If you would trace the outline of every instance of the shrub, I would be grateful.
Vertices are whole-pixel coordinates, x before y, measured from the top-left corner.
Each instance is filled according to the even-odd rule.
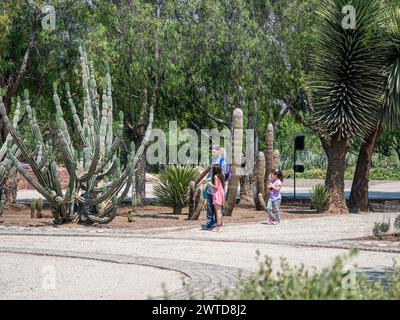
[[[309,272],[303,265],[299,267],[292,267],[283,259],[281,259],[281,270],[278,272],[274,272],[272,266],[272,259],[266,257],[265,261],[260,263],[258,271],[247,279],[243,279],[232,289],[226,289],[216,297],[220,299],[255,300],[313,300],[322,299],[326,300],[353,299],[400,299],[400,269],[394,266],[394,272],[390,274],[386,273],[382,280],[370,281],[365,275],[353,273],[351,269],[346,271],[345,265],[346,260],[355,255],[357,251],[351,251],[348,255],[341,257],[337,257],[333,265],[318,271]]]
[[[156,198],[156,202],[159,204],[168,206],[174,208],[174,214],[182,214],[182,208],[187,205],[188,197],[188,192],[190,181],[198,179],[198,172],[194,168],[187,166],[167,166],[161,170],[158,184],[154,188],[154,194]]]
[[[376,222],[375,221],[374,226],[372,231],[374,236],[379,239],[382,239],[384,234],[385,234],[389,231],[390,227],[390,220],[387,221],[389,222]]]
[[[285,259],[281,258],[280,269],[278,273],[273,267],[273,260],[267,256],[262,262],[258,253],[259,266],[257,271],[247,278],[239,277],[239,282],[232,288],[223,288],[214,298],[220,300],[341,300],[400,300],[400,270],[395,263],[390,273],[386,272],[379,280],[373,280],[351,268],[347,268],[348,260],[357,254],[357,250],[351,250],[347,255],[337,257],[332,265],[319,271],[315,269],[309,270],[303,265],[294,267],[289,265]],[[191,299],[204,299],[204,294],[200,297],[194,295],[190,284],[183,283]],[[165,289],[164,298],[169,300],[169,294]]]
[[[394,228],[396,232],[400,234],[400,215],[398,215],[395,219],[394,224]]]
[[[320,184],[316,184],[318,185],[315,185],[310,193],[310,196],[312,208],[316,209],[317,213],[319,213],[323,212],[326,208],[329,199],[329,195],[324,185]]]

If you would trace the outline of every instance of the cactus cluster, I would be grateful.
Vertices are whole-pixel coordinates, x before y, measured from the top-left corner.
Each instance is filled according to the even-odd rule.
[[[5,140],[0,149],[0,215],[2,215],[4,207],[5,197],[3,190],[4,185],[8,179],[10,171],[13,166],[13,162],[9,155],[10,154],[14,157],[19,157],[21,153],[17,146],[14,143],[10,134],[8,134]],[[17,133],[19,131],[18,124],[21,118],[21,101],[19,97],[16,102],[14,115],[12,123],[12,126]],[[2,99],[4,93],[0,88],[0,106],[5,109]]]
[[[30,152],[18,132],[9,121],[4,105],[0,106],[0,112],[6,124],[13,139],[20,150],[22,157],[31,167],[36,179],[26,172],[16,156],[9,152],[7,154],[23,177],[46,199],[51,209],[54,220],[57,224],[72,222],[87,223],[108,223],[115,217],[117,206],[127,195],[131,186],[133,173],[139,159],[143,153],[146,145],[149,141],[153,120],[153,106],[150,105],[149,124],[144,138],[136,153],[133,142],[125,165],[120,164],[119,151],[122,146],[123,114],[119,114],[118,124],[114,126],[111,76],[107,67],[106,76],[106,87],[100,96],[98,91],[94,73],[93,63],[89,61],[86,52],[80,47],[80,60],[82,72],[83,102],[83,108],[82,117],[79,116],[68,85],[66,85],[66,96],[79,142],[74,141],[65,119],[60,100],[56,83],[53,88],[54,93],[53,98],[56,109],[56,124],[58,140],[57,148],[53,147],[53,141],[44,141],[36,118],[35,109],[30,106],[29,93],[25,92],[24,106],[28,114],[31,131],[36,147],[34,152]],[[60,180],[57,174],[56,155],[62,158],[69,175],[69,182],[66,190],[62,190]]]

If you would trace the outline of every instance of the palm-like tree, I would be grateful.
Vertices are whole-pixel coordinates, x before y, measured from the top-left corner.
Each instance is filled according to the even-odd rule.
[[[380,100],[383,80],[382,73],[384,62],[383,47],[381,37],[381,30],[382,8],[379,0],[353,0],[351,4],[356,10],[356,26],[353,30],[342,27],[342,21],[345,15],[341,11],[348,4],[348,0],[323,0],[319,6],[317,22],[318,43],[314,59],[314,70],[311,88],[314,107],[313,118],[315,126],[320,134],[323,145],[328,157],[328,164],[326,186],[330,195],[328,210],[332,212],[338,212],[343,213],[348,211],[344,196],[344,182],[345,160],[348,142],[354,139],[363,139],[374,131],[376,122],[382,105]]]
[[[389,8],[384,17],[387,39],[386,44],[387,46],[385,72],[385,84],[383,94],[383,102],[382,117],[375,124],[376,129],[366,138],[361,146],[349,201],[349,207],[352,212],[366,211],[369,207],[368,194],[368,178],[371,165],[372,156],[375,148],[377,138],[381,130],[382,125],[389,131],[400,130],[400,37],[400,8],[395,8]]]

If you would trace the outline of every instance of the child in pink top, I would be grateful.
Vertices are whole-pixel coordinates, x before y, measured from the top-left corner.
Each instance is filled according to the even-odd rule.
[[[212,180],[207,183],[211,186],[213,190],[212,194],[213,202],[214,208],[215,206],[217,224],[216,228],[212,230],[217,232],[222,230],[222,207],[224,204],[225,193],[224,190],[224,182],[225,178],[220,165],[216,164],[218,165],[213,165],[212,170]]]

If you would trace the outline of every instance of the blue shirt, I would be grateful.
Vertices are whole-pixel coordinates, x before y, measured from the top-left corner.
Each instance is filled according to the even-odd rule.
[[[211,159],[210,168],[211,169],[207,177],[209,179],[213,178],[212,177],[212,166],[216,164],[221,165],[221,169],[223,174],[226,175],[226,162],[224,158],[225,157],[220,157],[216,158],[213,158]],[[208,185],[206,189],[206,192],[212,195],[213,189],[212,187]]]

